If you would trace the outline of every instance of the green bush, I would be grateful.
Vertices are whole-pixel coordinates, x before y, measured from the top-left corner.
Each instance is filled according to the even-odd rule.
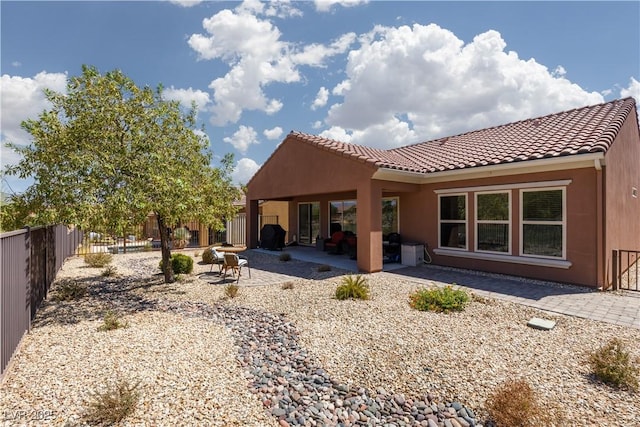
[[[454,289],[451,285],[441,288],[437,287],[420,289],[410,295],[410,306],[415,309],[422,311],[448,312],[451,311],[462,311],[470,299],[469,295],[464,291],[460,289]]]
[[[173,254],[171,257],[171,261],[173,272],[176,274],[189,274],[193,271],[193,267],[194,261],[190,256],[182,254]],[[164,269],[163,268],[163,262],[164,261],[160,260],[159,265],[160,270]]]
[[[618,388],[626,388],[633,391],[638,390],[638,376],[640,372],[640,359],[633,360],[630,354],[621,340],[617,338],[613,338],[608,343],[589,355],[589,364],[596,377],[605,383]]]
[[[83,284],[70,279],[66,279],[59,282],[55,285],[54,292],[52,292],[51,299],[54,301],[70,301],[78,299],[84,297],[87,293],[87,287]]]
[[[87,404],[85,416],[86,420],[91,424],[106,425],[112,425],[117,424],[133,412],[138,403],[140,396],[138,388],[139,383],[131,384],[125,380],[119,380],[116,384],[110,385],[107,390],[101,393],[92,393],[91,398]]]
[[[91,267],[98,268],[102,268],[106,266],[111,263],[113,258],[110,253],[102,252],[96,253],[89,253],[85,255],[85,263]]]
[[[342,284],[337,287],[335,293],[335,297],[339,300],[344,300],[349,298],[366,300],[370,298],[370,289],[366,279],[360,275],[355,276],[357,277],[347,276],[342,279]]]
[[[101,274],[104,277],[112,277],[117,276],[117,269],[115,266],[109,265],[105,267]]]
[[[280,254],[279,259],[281,261],[286,262],[291,260],[292,258],[290,253],[284,252]]]

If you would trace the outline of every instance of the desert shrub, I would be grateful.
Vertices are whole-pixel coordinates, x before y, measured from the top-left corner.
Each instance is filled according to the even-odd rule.
[[[78,299],[84,297],[87,293],[87,289],[86,285],[70,279],[66,279],[57,283],[55,288],[55,292],[52,292],[51,299],[55,301],[69,301]]]
[[[140,396],[138,388],[140,382],[132,384],[128,381],[122,379],[111,385],[103,392],[93,392],[89,400],[86,405],[85,419],[92,424],[107,425],[112,425],[120,422],[133,412],[138,403]]]
[[[326,264],[321,264],[323,265],[318,266],[317,271],[320,272],[326,272],[331,271],[331,266]]]
[[[231,298],[235,298],[237,295],[239,290],[239,286],[235,284],[230,284],[226,286],[225,287],[224,292],[227,297]]]
[[[91,267],[97,268],[101,268],[111,263],[113,258],[110,253],[102,252],[96,253],[89,253],[85,255],[85,263]]]
[[[409,303],[411,307],[420,311],[432,311],[439,312],[462,311],[470,299],[469,295],[464,291],[460,289],[454,289],[451,285],[441,288],[439,287],[418,289],[417,291],[410,295],[410,301]]]
[[[291,254],[287,252],[284,252],[280,254],[279,259],[281,261],[286,262],[291,260],[292,259]]]
[[[289,281],[284,283],[283,282],[282,286],[281,286],[283,290],[290,290],[294,288],[294,283]]]
[[[534,391],[526,380],[520,379],[511,379],[500,384],[496,389],[488,398],[485,405],[490,418],[498,427],[534,427],[554,425],[564,425],[561,413],[552,405],[543,405]]]
[[[360,275],[354,276],[349,275],[344,277],[342,280],[342,284],[337,287],[335,293],[335,297],[340,300],[344,300],[350,298],[366,300],[370,298],[370,289],[366,279]]]
[[[109,331],[121,328],[128,328],[128,322],[122,322],[118,314],[112,311],[107,311],[104,316],[103,324],[98,327],[98,331]]]
[[[202,254],[202,262],[205,264],[213,264],[214,262],[214,258],[211,249],[215,246],[209,246]]]
[[[109,265],[105,267],[105,268],[101,273],[102,276],[105,277],[113,277],[117,275],[117,269],[116,267],[112,265]]]
[[[173,254],[171,257],[171,261],[173,272],[176,274],[189,274],[193,271],[193,267],[194,261],[190,256],[183,254]],[[159,267],[162,271],[163,267],[163,260],[160,260]]]
[[[621,388],[625,388],[634,391],[638,389],[638,376],[640,372],[640,359],[634,360],[626,349],[624,344],[619,338],[613,338],[606,344],[589,355],[589,364],[596,377],[603,382],[614,387]]]

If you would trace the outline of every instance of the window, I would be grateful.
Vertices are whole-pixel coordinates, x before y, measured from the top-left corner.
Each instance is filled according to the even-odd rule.
[[[346,200],[344,201],[332,201],[329,203],[330,213],[330,220],[331,224],[340,224],[342,231],[349,231],[356,234],[357,230],[356,223],[356,200]],[[329,229],[332,229],[331,225]]]
[[[398,218],[398,198],[384,198],[382,201],[382,231],[383,237],[391,233],[399,233]]]
[[[439,239],[440,247],[464,249],[467,249],[466,236],[466,194],[439,196]]]
[[[298,208],[298,219],[299,243],[309,245],[315,243],[316,238],[320,233],[320,206],[319,202],[313,202],[311,203],[299,203]]]
[[[544,190],[521,190],[521,255],[527,255],[544,257],[565,258],[565,232],[566,228],[565,189],[546,189]]]
[[[493,193],[476,193],[476,250],[483,251],[506,253],[510,253],[510,192],[495,192]]]

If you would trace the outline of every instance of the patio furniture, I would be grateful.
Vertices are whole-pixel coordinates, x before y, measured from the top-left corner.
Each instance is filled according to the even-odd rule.
[[[211,248],[212,258],[213,262],[212,262],[210,271],[212,271],[214,265],[218,265],[219,267],[219,274],[223,273],[222,272],[222,268],[224,263],[224,257],[225,253],[223,252],[218,252],[215,248]]]
[[[337,231],[332,234],[331,238],[325,241],[325,248],[330,252],[328,253],[337,254],[342,253],[342,242],[345,236],[344,232],[340,231]]]
[[[246,266],[249,272],[249,278],[251,278],[251,274],[248,260],[244,258],[241,259],[237,254],[233,253],[224,253],[224,261],[223,268],[225,278],[228,270],[231,269],[232,273],[232,277],[236,278],[235,277],[235,273],[238,272],[237,279],[238,283],[241,273],[241,269]]]
[[[285,246],[285,241],[286,231],[278,224],[265,224],[262,228],[260,232],[260,238],[259,247],[270,250],[282,250]]]
[[[386,238],[383,242],[383,257],[390,262],[399,262],[401,257],[401,248],[402,240],[400,234],[393,232],[388,234]]]

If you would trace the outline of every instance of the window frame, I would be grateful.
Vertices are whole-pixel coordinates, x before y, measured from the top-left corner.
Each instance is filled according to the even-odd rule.
[[[384,203],[384,201],[395,200],[396,202],[396,219],[397,229],[394,231],[391,232],[400,233],[400,208],[399,197],[397,196],[392,196],[390,197],[383,197],[382,199],[382,203]],[[382,205],[381,207],[381,212],[382,210]]]
[[[513,240],[512,231],[512,190],[495,190],[493,191],[482,191],[474,193],[474,252],[487,253],[493,254],[508,255],[512,255],[512,244]],[[507,220],[478,220],[478,196],[487,194],[507,194],[507,207],[508,209]],[[507,225],[508,236],[507,239],[507,251],[499,251],[483,250],[478,248],[479,240],[479,234],[478,225],[481,224],[494,224]]]
[[[555,260],[567,260],[567,206],[566,187],[544,187],[521,189],[519,191],[519,249],[519,255],[523,257],[528,257]],[[524,252],[524,225],[562,225],[562,253],[561,257],[556,256],[529,254]],[[550,221],[546,220],[542,221],[524,221],[524,209],[523,200],[525,192],[541,192],[543,191],[561,191],[562,197],[562,221]]]
[[[353,202],[356,209],[356,216],[357,214],[357,199],[337,199],[335,200],[328,200],[328,229],[331,229],[332,218],[331,209],[332,203],[341,203],[342,205],[341,215],[341,219],[340,223],[342,231],[345,231],[344,218],[344,202]],[[356,231],[353,233],[357,235],[357,217],[355,223]]]
[[[469,232],[468,228],[469,224],[468,199],[468,193],[464,192],[458,193],[438,194],[438,242],[438,248],[459,251],[469,251]],[[460,196],[464,196],[465,204],[465,220],[442,220],[441,215],[441,201],[443,197],[458,197]],[[442,223],[455,224],[464,224],[465,236],[465,248],[444,246],[441,245],[442,239]]]

